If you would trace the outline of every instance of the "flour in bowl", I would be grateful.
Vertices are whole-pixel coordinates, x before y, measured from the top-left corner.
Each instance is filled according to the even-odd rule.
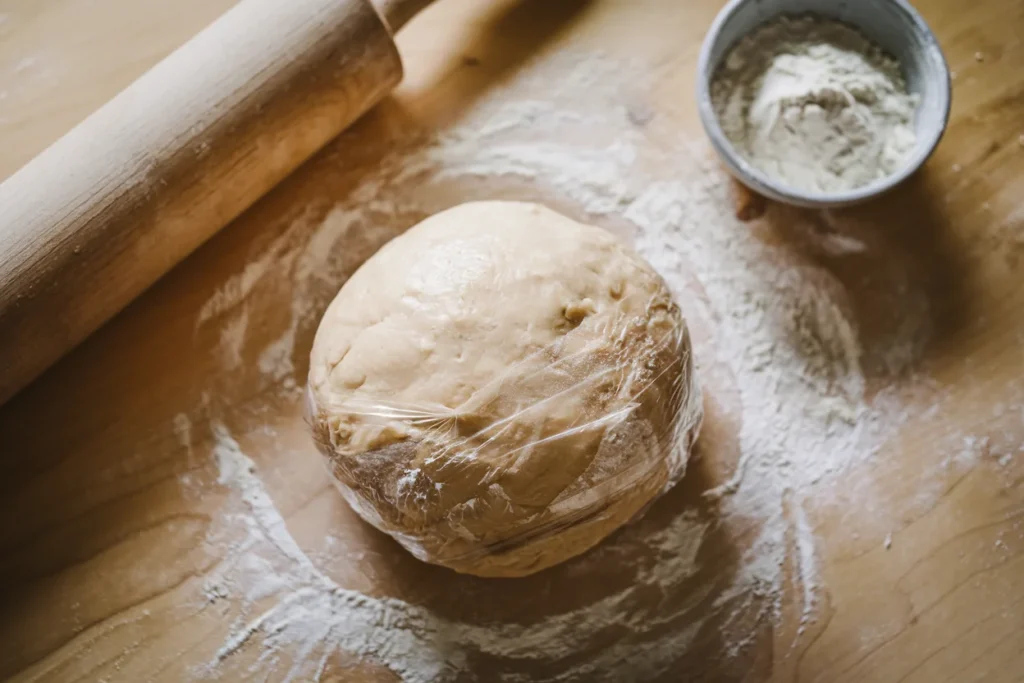
[[[917,143],[913,125],[918,96],[908,92],[897,62],[852,28],[838,22],[807,17],[783,18],[754,31],[733,48],[715,74],[711,89],[712,103],[724,133],[740,155],[764,174],[797,190],[825,193],[853,190],[894,174],[906,165]]]

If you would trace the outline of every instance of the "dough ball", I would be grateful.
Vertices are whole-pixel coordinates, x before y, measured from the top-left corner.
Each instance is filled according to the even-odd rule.
[[[308,391],[309,421],[342,493],[355,511],[422,560],[480,576],[522,576],[583,553],[632,518],[681,477],[702,417],[700,393],[693,371],[688,329],[662,278],[635,253],[605,230],[580,224],[537,204],[493,201],[463,204],[428,218],[382,248],[347,281],[325,313],[313,344]]]

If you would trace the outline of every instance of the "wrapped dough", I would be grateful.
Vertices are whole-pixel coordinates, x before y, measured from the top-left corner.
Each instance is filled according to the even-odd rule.
[[[680,479],[703,416],[687,327],[662,278],[639,256],[605,230],[577,223],[537,204],[476,201],[434,215],[383,247],[347,281],[323,316],[312,348],[307,407],[314,435],[346,500],[363,519],[393,537],[419,559],[481,576],[518,576],[535,572],[582,553],[642,511],[656,497]]]

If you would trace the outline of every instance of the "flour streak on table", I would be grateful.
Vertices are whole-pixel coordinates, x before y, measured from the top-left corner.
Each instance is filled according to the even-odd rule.
[[[696,49],[718,3],[535,3],[444,0],[413,24],[401,42],[409,73],[400,92],[279,187],[28,391],[0,410],[5,491],[1,528],[0,673],[21,680],[184,680],[213,676],[361,680],[430,679],[587,680],[617,664],[643,679],[848,681],[1016,680],[1024,665],[1024,473],[1020,448],[1024,434],[1024,301],[1018,272],[1024,112],[1019,84],[1024,48],[1012,33],[1024,18],[1024,6],[982,0],[965,16],[953,0],[920,2],[957,72],[950,133],[922,175],[877,203],[849,211],[807,212],[740,199],[744,222],[734,216],[736,191],[710,159],[690,98]],[[636,244],[673,284],[693,328],[709,418],[687,477],[640,520],[579,559],[524,580],[488,582],[424,565],[357,520],[331,488],[300,415],[306,355],[319,314],[345,278],[384,241],[432,211],[480,198],[531,199],[604,226]],[[139,63],[185,24],[176,19],[161,33],[155,6],[104,0],[146,31],[93,54],[94,37],[48,46],[46,67],[56,77],[114,69],[103,87],[118,89]],[[96,104],[84,78],[45,101],[12,70],[0,88],[0,133],[13,156],[45,145],[67,112]],[[43,49],[31,30],[86,33],[90,11],[59,3],[6,8],[0,65]],[[59,112],[32,119],[46,101]]]

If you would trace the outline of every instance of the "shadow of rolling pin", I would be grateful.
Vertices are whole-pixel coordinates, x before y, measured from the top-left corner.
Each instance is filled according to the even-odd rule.
[[[392,35],[431,0],[243,0],[40,154],[0,185],[0,403],[4,402],[109,319],[381,99],[402,79],[402,66]]]

